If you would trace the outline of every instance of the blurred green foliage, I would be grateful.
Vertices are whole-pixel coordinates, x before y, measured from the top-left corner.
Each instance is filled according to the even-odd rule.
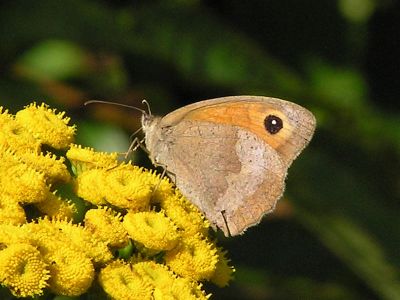
[[[221,239],[237,269],[237,277],[230,287],[221,290],[206,286],[216,299],[400,299],[400,220],[399,216],[400,182],[400,87],[398,83],[400,76],[400,11],[399,2],[392,0],[337,0],[208,1],[192,0],[145,1],[55,0],[29,1],[16,0],[0,3],[0,104],[14,112],[32,101],[43,101],[68,113],[79,127],[78,142],[101,150],[125,152],[129,144],[129,134],[139,127],[140,117],[138,112],[100,105],[82,106],[85,101],[91,99],[107,100],[139,106],[144,98],[149,101],[154,112],[161,114],[194,101],[228,95],[249,94],[265,95],[291,100],[309,108],[318,117],[318,127],[312,143],[290,169],[285,196],[276,213],[266,217],[263,223],[237,238]],[[150,167],[148,160],[141,162]]]

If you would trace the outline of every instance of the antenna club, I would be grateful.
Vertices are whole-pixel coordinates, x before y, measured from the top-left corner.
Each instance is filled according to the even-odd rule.
[[[151,117],[152,115],[149,103],[148,102],[146,99],[143,99],[142,102],[143,105],[144,103],[147,107],[147,112],[148,110],[147,114]]]

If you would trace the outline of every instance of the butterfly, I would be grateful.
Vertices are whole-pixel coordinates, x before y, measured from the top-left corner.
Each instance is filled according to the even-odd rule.
[[[234,236],[243,233],[248,227],[258,224],[264,215],[274,210],[276,203],[283,194],[288,167],[311,140],[316,126],[316,119],[310,111],[294,103],[275,98],[256,96],[231,96],[201,101],[182,107],[162,117],[154,116],[149,113],[144,112],[142,116],[142,128],[145,134],[145,146],[153,163],[164,167],[182,193],[186,197],[203,212],[214,228],[220,228],[226,236]]]

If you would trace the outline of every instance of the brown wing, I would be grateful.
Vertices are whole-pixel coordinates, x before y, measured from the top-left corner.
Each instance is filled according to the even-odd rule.
[[[255,135],[236,126],[221,125],[205,122],[184,120],[163,132],[163,140],[158,143],[165,150],[158,153],[158,161],[166,165],[168,171],[173,173],[177,186],[188,199],[202,210],[213,225],[222,229],[227,236],[240,234],[249,226],[257,224],[265,213],[272,211],[283,190],[287,167],[275,150],[270,147]]]
[[[186,197],[201,209],[212,223],[223,230],[227,236],[229,230],[232,235],[242,233],[246,228],[259,222],[263,214],[272,210],[283,191],[286,172],[291,163],[311,139],[315,128],[315,118],[309,111],[293,103],[274,98],[247,96],[237,96],[202,101],[179,109],[156,121],[146,132],[146,144],[152,154],[152,159],[167,166],[167,170],[173,173],[177,185]],[[278,117],[282,122],[281,130],[272,133],[267,130],[265,121],[270,116]]]
[[[174,126],[184,120],[201,121],[230,126],[234,125],[255,134],[279,153],[281,157],[289,166],[311,139],[314,132],[316,123],[315,118],[308,110],[294,103],[275,98],[256,96],[231,96],[202,101],[183,107],[163,117],[159,125],[161,128]],[[274,115],[279,117],[283,122],[283,128],[277,134],[270,134],[266,131],[265,124],[265,118],[270,115]]]

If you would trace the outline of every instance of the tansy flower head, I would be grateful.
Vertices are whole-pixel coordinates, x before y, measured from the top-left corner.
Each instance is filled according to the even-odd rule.
[[[6,169],[0,168],[0,184],[3,190],[11,196],[16,202],[25,203],[35,203],[40,202],[46,199],[50,192],[50,188],[47,184],[44,174],[38,172],[24,164],[19,164]]]
[[[43,260],[39,251],[34,247],[28,244],[21,244],[17,243],[9,246],[5,249],[0,251],[0,283],[10,289],[13,294],[18,297],[32,297],[43,294],[43,290],[47,285],[47,281],[49,277],[48,265]]]
[[[143,277],[149,280],[154,288],[154,292],[153,295],[154,299],[207,299],[208,297],[204,294],[199,285],[188,279],[182,278],[177,276],[164,265],[151,261],[143,261],[145,262],[140,262],[133,265],[133,270],[140,274]]]
[[[50,289],[55,293],[59,295],[74,296],[78,296],[86,292],[91,285],[94,278],[94,267],[91,261],[84,253],[73,250],[67,247],[48,253],[45,257],[45,259],[49,264],[50,274],[51,276],[49,281]]]
[[[129,241],[128,236],[126,229],[122,226],[122,218],[120,214],[114,213],[111,209],[103,208],[99,208],[95,209],[91,209],[86,212],[84,221],[85,225],[85,228],[94,234],[100,239],[112,247],[123,247],[127,245]]]
[[[55,226],[54,226],[53,222],[46,218],[44,219],[40,219],[37,223],[31,222],[25,224],[21,226],[19,232],[22,240],[33,245],[40,251],[42,255],[46,255],[57,250],[58,248],[63,247],[75,247],[72,243],[70,238],[67,236]]]
[[[176,277],[165,265],[151,261],[143,261],[133,264],[133,269],[139,274],[143,277],[148,279],[152,284],[154,286],[169,286]]]
[[[196,207],[192,204],[183,196],[179,192],[175,192],[163,198],[161,202],[161,206],[165,211],[166,215],[173,220],[173,221],[181,231],[182,235],[193,236],[199,233],[205,236],[207,235],[210,226],[209,223]]]
[[[100,271],[99,281],[104,290],[115,300],[151,300],[152,298],[153,288],[148,279],[143,277],[132,269],[130,265],[119,260],[111,263]]]
[[[123,164],[113,169],[108,171],[104,179],[105,184],[104,188],[107,195],[106,199],[111,204],[123,208],[134,210],[142,210],[149,207],[150,199],[152,192],[152,187],[142,169],[128,164]]]
[[[144,210],[148,208],[150,204],[150,199],[152,191],[152,187],[142,169],[128,164],[122,164],[117,167],[109,169],[95,169],[82,172],[78,177],[76,181],[76,186],[77,194],[84,199],[94,204],[99,205],[108,203],[117,207],[132,210]]]
[[[235,271],[234,267],[233,267],[229,265],[230,260],[226,257],[227,252],[221,248],[216,246],[218,258],[218,261],[216,265],[216,269],[210,280],[215,284],[220,287],[224,287],[228,285],[230,280],[232,280],[233,274]]]
[[[125,215],[123,224],[132,239],[142,244],[147,248],[154,250],[169,250],[175,247],[179,240],[180,236],[175,226],[168,217],[167,218],[163,212],[148,211],[150,212],[129,213]]]
[[[35,206],[43,213],[52,218],[61,220],[66,219],[71,220],[76,213],[77,209],[75,205],[69,200],[65,200],[58,196],[54,193],[49,193],[46,199],[38,203],[35,203]]]
[[[217,250],[214,248],[213,244],[209,242],[200,235],[197,235],[192,237],[186,237],[181,241],[179,245],[170,251],[166,252],[165,259],[166,264],[176,273],[184,277],[187,277],[197,281],[201,280],[210,279],[213,275],[216,269],[216,265],[218,260]]]
[[[103,169],[91,169],[93,170],[88,170],[84,172],[80,173],[75,182],[75,191],[78,196],[91,203],[95,205],[103,205],[107,204],[106,197],[109,195],[103,190],[104,184],[104,179],[106,175],[107,170]]]
[[[64,119],[65,112],[56,113],[55,109],[50,109],[47,105],[43,103],[39,106],[34,103],[16,113],[16,120],[26,128],[32,132],[35,137],[39,139],[42,143],[50,146],[56,149],[61,149],[66,148],[73,142],[75,131],[75,126],[67,126],[71,118],[65,117]]]
[[[0,138],[0,145],[8,146],[17,152],[23,151],[30,150],[34,152],[39,153],[41,144],[39,139],[35,137],[23,126],[13,118],[11,119],[7,118],[3,118],[0,123],[1,123]]]
[[[46,181],[50,184],[54,183],[61,182],[65,183],[70,181],[71,177],[66,165],[64,157],[57,158],[57,156],[53,154],[49,153],[45,155],[41,153],[38,154],[34,152],[30,151],[20,152],[16,155],[19,159],[33,169],[45,175]]]
[[[1,126],[13,120],[13,115],[9,114],[9,111],[2,106],[0,106],[0,126]]]
[[[4,144],[0,144],[0,171],[4,172],[6,170],[11,167],[18,165],[20,162],[18,157],[13,149],[9,146]]]
[[[152,203],[157,204],[161,202],[166,198],[175,193],[175,190],[171,181],[167,178],[166,177],[162,178],[160,174],[156,173],[156,171],[145,171],[143,175],[147,176],[147,179],[151,185],[153,190],[152,199]]]
[[[154,300],[162,300],[166,299],[175,300],[204,300],[208,299],[211,295],[206,295],[201,289],[201,285],[189,280],[184,278],[177,277],[172,280],[171,285],[163,286],[156,286],[153,293]]]
[[[27,244],[31,244],[29,235],[23,230],[23,226],[21,226],[10,224],[0,224],[0,251],[8,246],[15,244],[23,243]]]
[[[75,174],[79,175],[81,172],[95,168],[115,168],[118,164],[118,153],[113,153],[97,152],[92,148],[86,147],[84,148],[79,145],[72,144],[66,154],[66,156],[72,164],[73,168]]]
[[[105,263],[111,260],[113,256],[111,252],[108,248],[106,243],[97,238],[89,231],[85,227],[78,225],[65,221],[52,221],[50,227],[56,228],[60,232],[71,241],[69,243],[82,252],[94,262],[97,263]],[[44,223],[47,221],[43,221],[39,225]]]
[[[7,194],[3,193],[0,192],[0,224],[11,224],[15,225],[22,224],[26,222],[26,217],[25,212],[21,205],[13,199]]]
[[[19,156],[19,152],[14,151],[12,147],[0,144],[0,180],[1,192],[10,196],[15,202],[26,203],[34,203],[42,201],[46,198],[49,193],[49,187],[46,182],[46,178],[44,174],[36,170],[23,162]]]

